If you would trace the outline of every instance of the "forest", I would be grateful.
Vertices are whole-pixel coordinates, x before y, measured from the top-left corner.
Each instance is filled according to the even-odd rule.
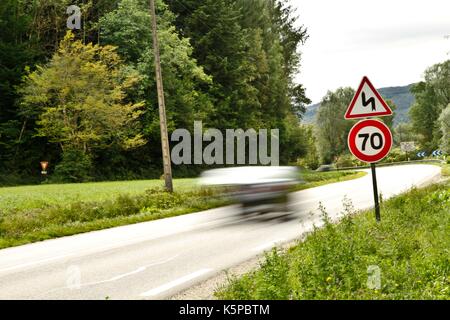
[[[159,178],[162,174],[162,164],[159,119],[149,5],[148,0],[3,0],[0,4],[0,164],[3,170],[0,180],[1,185],[42,183],[40,161],[49,161],[49,174],[46,182],[75,182]],[[202,121],[206,128],[276,129],[280,130],[280,164],[298,164],[313,170],[323,163],[355,164],[347,150],[345,140],[352,123],[344,120],[342,116],[354,92],[352,88],[341,88],[324,96],[314,126],[301,123],[309,101],[304,86],[294,80],[301,69],[301,47],[307,44],[308,32],[289,0],[157,0],[156,5],[169,134],[179,127],[193,131],[193,121]],[[412,139],[428,151],[438,147],[449,153],[450,61],[430,67],[425,73],[424,81],[413,86],[416,102],[410,112],[411,122],[394,126],[392,119],[384,119],[396,131],[397,143]],[[80,7],[82,15],[81,29],[67,29],[67,8],[72,5]],[[193,177],[202,170],[202,166],[174,166],[174,177]]]
[[[3,168],[2,183],[13,184],[38,182],[40,178],[40,161],[48,161],[51,181],[74,181],[133,179],[159,177],[162,173],[159,123],[151,32],[151,19],[148,2],[144,0],[90,1],[58,0],[5,0],[0,5],[0,159]],[[299,48],[307,39],[307,29],[297,23],[297,16],[288,1],[234,0],[171,1],[156,2],[169,134],[178,127],[192,130],[194,120],[203,121],[205,126],[221,129],[228,128],[277,128],[281,130],[280,145],[282,162],[294,161],[307,150],[297,135],[299,121],[308,102],[302,85],[295,83],[293,79],[300,66]],[[81,30],[68,31],[66,9],[71,5],[80,6],[82,14]],[[191,176],[201,169],[192,167],[176,167],[175,177]]]

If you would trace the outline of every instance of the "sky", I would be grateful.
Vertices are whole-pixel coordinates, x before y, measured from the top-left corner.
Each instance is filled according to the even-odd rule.
[[[343,86],[357,87],[363,76],[368,76],[375,87],[401,86],[420,81],[426,68],[436,63],[450,59],[450,38],[446,39],[445,35],[450,35],[450,0],[444,0],[358,0],[291,0],[292,5],[297,8],[300,23],[308,29],[309,38],[302,48],[302,66],[296,80],[305,86],[307,95],[314,103],[319,102],[328,91]]]

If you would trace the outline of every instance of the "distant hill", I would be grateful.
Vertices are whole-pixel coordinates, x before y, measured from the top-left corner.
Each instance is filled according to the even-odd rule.
[[[396,87],[387,87],[378,89],[383,98],[392,100],[396,104],[397,108],[395,112],[395,116],[394,121],[395,124],[408,121],[408,112],[410,108],[414,102],[414,97],[410,90],[413,84],[409,84],[411,85]],[[304,118],[303,123],[313,123],[318,109],[320,107],[320,103],[319,103],[308,106]]]

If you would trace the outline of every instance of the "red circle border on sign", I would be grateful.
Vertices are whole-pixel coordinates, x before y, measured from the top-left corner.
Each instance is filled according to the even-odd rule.
[[[393,143],[392,134],[389,128],[382,122],[378,120],[370,119],[366,119],[368,120],[363,120],[354,125],[350,131],[348,137],[348,145],[350,150],[355,157],[364,162],[371,163],[375,163],[380,161],[386,157],[390,151]],[[377,154],[372,156],[361,153],[356,146],[356,136],[359,131],[363,128],[368,126],[376,127],[381,130],[385,138],[385,145],[381,151]]]

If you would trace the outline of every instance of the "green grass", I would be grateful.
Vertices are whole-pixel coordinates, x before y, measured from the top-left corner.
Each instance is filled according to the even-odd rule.
[[[368,173],[361,171],[338,171],[324,172],[306,171],[302,171],[302,177],[305,183],[297,185],[294,190],[302,190],[306,189],[320,186],[333,183],[351,180],[363,177]]]
[[[221,197],[218,189],[199,188],[189,191],[179,191],[171,194],[157,187],[135,195],[119,194],[116,198],[97,202],[81,201],[23,210],[12,209],[8,210],[2,210],[0,217],[0,248],[4,248],[53,238],[141,222],[171,217],[204,210],[228,204],[228,200]]]
[[[164,186],[164,180],[138,180],[134,181],[126,181],[104,182],[90,183],[68,184],[55,184],[28,186],[12,187],[0,188],[0,209],[10,209],[21,210],[48,207],[53,205],[68,204],[78,202],[86,202],[93,201],[100,202],[114,199],[119,195],[137,195],[142,193],[147,189],[155,188]],[[197,186],[195,179],[176,179],[174,182],[174,189],[183,191],[198,187]]]
[[[164,180],[137,180],[133,181],[124,181],[70,184],[54,184],[16,187],[6,187],[0,188],[0,210],[24,210],[49,207],[56,205],[67,205],[79,202],[102,202],[116,199],[120,195],[124,195],[135,196],[143,193],[145,190],[164,186]],[[339,172],[326,172],[302,171],[302,177],[306,183],[299,185],[298,190],[335,182],[358,178],[366,174],[362,172],[347,171]],[[199,189],[196,179],[174,179],[174,187],[176,191],[185,191]]]
[[[382,223],[376,223],[372,209],[359,214],[354,213],[347,202],[345,211],[349,215],[336,224],[329,221],[327,214],[323,211],[324,227],[313,231],[302,241],[284,253],[274,250],[267,254],[260,268],[239,278],[230,278],[229,283],[215,292],[218,299],[417,299],[450,299],[450,182],[419,190],[415,189],[406,194],[394,198],[382,204]],[[379,288],[368,285],[368,272],[375,265],[381,272]]]
[[[442,167],[442,176],[446,177],[450,177],[450,164],[443,164]]]
[[[0,248],[14,246],[64,236],[129,224],[176,216],[217,207],[231,202],[219,196],[221,191],[201,188],[194,179],[176,179],[174,182],[175,194],[168,194],[161,189],[164,183],[162,180],[133,181],[73,184],[47,185],[0,188]],[[320,173],[305,171],[302,176],[306,184],[299,185],[298,190],[334,182],[357,178],[362,174],[358,172],[328,172]]]

